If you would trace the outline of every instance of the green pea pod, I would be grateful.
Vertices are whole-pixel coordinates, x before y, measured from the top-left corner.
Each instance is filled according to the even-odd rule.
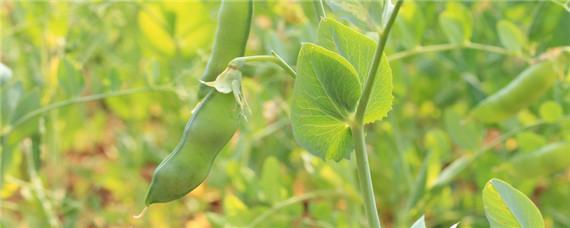
[[[523,154],[514,158],[506,164],[515,175],[527,178],[532,178],[552,173],[563,169],[570,166],[570,142],[557,142],[541,148],[533,152]]]
[[[145,202],[147,206],[154,203],[159,203],[168,202],[182,197],[202,183],[208,175],[213,161],[219,152],[235,133],[238,127],[241,115],[241,111],[232,94],[225,94],[215,91],[211,91],[196,109],[194,113],[186,125],[183,136],[180,142],[173,152],[159,165],[155,171],[148,191],[146,195]]]
[[[224,0],[221,5],[218,17],[218,25],[215,37],[214,44],[211,56],[207,64],[206,69],[201,80],[207,82],[214,81],[218,75],[224,71],[228,65],[229,62],[235,58],[244,56],[246,44],[248,39],[253,9],[253,5],[251,0],[244,1],[228,0]],[[198,98],[203,98],[212,88],[201,83],[198,94]]]
[[[471,112],[472,117],[484,123],[491,123],[500,122],[513,116],[522,109],[527,107],[542,96],[546,92],[550,89],[557,77],[557,73],[558,67],[555,61],[551,60],[547,60],[538,63],[528,68],[524,71],[515,79],[505,87],[496,93],[488,97],[480,103]]]

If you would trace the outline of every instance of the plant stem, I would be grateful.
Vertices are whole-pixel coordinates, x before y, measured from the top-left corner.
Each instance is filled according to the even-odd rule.
[[[310,192],[303,195],[292,197],[276,204],[266,211],[258,216],[250,223],[245,227],[257,227],[257,225],[272,214],[281,209],[293,204],[301,202],[307,200],[320,197],[329,197],[342,195],[346,194],[341,191],[337,190],[332,191],[329,190],[325,191],[320,191]]]
[[[91,95],[91,96],[78,97],[56,103],[42,107],[27,113],[5,129],[1,134],[3,136],[8,134],[15,128],[27,121],[33,118],[44,114],[52,110],[56,109],[73,104],[82,103],[95,100],[112,97],[128,95],[136,93],[144,92],[149,91],[166,91],[175,92],[174,88],[170,87],[156,86],[151,86],[149,87],[145,87],[113,92],[100,94]]]
[[[326,18],[326,14],[322,0],[313,0],[314,2],[315,8],[318,14],[319,18],[319,22],[321,18]]]
[[[266,61],[275,63],[288,72],[290,76],[294,79],[296,78],[296,74],[294,70],[279,56],[273,51],[272,52],[273,55],[263,55],[251,56],[239,57],[232,60],[229,64],[230,65],[240,68],[242,68],[245,63],[247,62],[262,61],[260,62]]]
[[[368,74],[364,90],[355,114],[353,121],[350,126],[353,136],[355,147],[355,151],[360,185],[368,223],[369,227],[379,228],[381,225],[376,206],[369,165],[366,148],[364,132],[364,116],[374,82],[381,60],[390,31],[400,8],[404,0],[398,0],[383,31],[381,31],[380,40],[373,58],[371,67]]]
[[[354,141],[359,180],[362,193],[363,201],[365,207],[365,211],[367,218],[369,226],[375,228],[380,228],[381,226],[376,206],[371,177],[368,159],[366,150],[365,145],[364,129],[362,124],[356,124],[351,127],[351,129]]]
[[[501,47],[477,43],[468,42],[460,45],[448,43],[449,44],[442,44],[423,46],[419,46],[413,49],[395,53],[387,57],[391,61],[397,60],[419,54],[430,52],[444,51],[451,50],[459,48],[463,48],[483,51],[495,53],[504,55],[511,56],[522,59],[528,62],[531,61],[529,57],[515,53]]]
[[[393,11],[385,28],[381,33],[380,40],[374,55],[372,64],[368,74],[364,90],[361,98],[355,115],[355,119],[358,123],[363,124],[364,116],[366,109],[370,96],[374,82],[381,60],[390,31],[400,8],[404,0],[400,0],[396,2],[396,3]]]

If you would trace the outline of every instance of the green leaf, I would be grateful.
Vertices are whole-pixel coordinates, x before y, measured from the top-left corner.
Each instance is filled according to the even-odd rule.
[[[396,19],[397,20],[393,27],[395,35],[395,37],[398,37],[403,45],[407,49],[412,49],[421,44],[421,42],[425,29],[425,22],[424,17],[421,10],[416,3],[412,1],[409,1],[403,4]]]
[[[17,82],[7,84],[7,85],[0,88],[0,99],[1,103],[0,104],[1,118],[0,120],[2,124],[0,130],[5,131],[1,129],[8,125],[9,121],[13,118],[13,113],[24,93],[23,85],[21,81],[15,81]]]
[[[511,51],[516,52],[522,52],[523,48],[527,46],[527,40],[525,36],[516,25],[509,21],[502,20],[497,23],[497,31],[501,42],[504,47]]]
[[[425,215],[423,215],[410,227],[413,228],[426,228],[425,219]]]
[[[498,228],[502,227],[509,228],[515,227],[530,228],[540,228],[545,226],[541,213],[532,202],[532,201],[519,191],[504,181],[497,179],[491,179],[487,184],[483,192],[483,201],[487,218],[493,228]]]
[[[516,140],[518,145],[518,149],[519,153],[526,152],[528,152],[536,150],[548,144],[547,140],[542,136],[530,131],[520,132],[516,137]]]
[[[466,7],[461,3],[451,1],[447,3],[446,10],[440,15],[439,20],[441,26],[444,32],[448,38],[452,43],[460,45],[470,40],[472,33],[472,22],[471,18],[470,13]]]
[[[337,54],[319,46],[304,43],[298,57],[297,76],[293,93],[291,117],[294,136],[299,144],[309,152],[323,159],[333,159],[337,161],[343,158],[348,158],[353,148],[352,134],[348,124],[349,118],[353,115],[362,92],[358,76],[354,68],[348,61]]]
[[[330,7],[336,15],[343,19],[347,20],[358,27],[363,30],[374,31],[380,31],[380,26],[379,26],[382,22],[382,15],[378,12],[383,12],[382,7],[382,1],[371,1],[349,0],[327,0],[326,2]]]
[[[281,193],[281,188],[282,188],[279,169],[280,169],[280,164],[278,160],[274,157],[268,157],[264,162],[262,171],[261,176],[261,188],[266,197],[268,201],[272,203],[276,203],[282,200]]]
[[[553,101],[547,101],[543,103],[542,103],[540,107],[540,114],[541,118],[545,120],[547,122],[552,123],[556,122],[560,119],[561,119],[563,115],[563,111],[561,107],[557,102]]]
[[[446,128],[454,142],[461,147],[468,150],[474,151],[480,147],[482,139],[482,127],[477,123],[473,121],[464,122],[461,117],[454,109],[449,109],[444,112],[444,120]]]
[[[316,43],[325,48],[337,53],[346,59],[355,69],[358,74],[361,89],[364,90],[364,86],[372,61],[377,43],[367,37],[332,19],[324,18],[320,23],[317,31],[318,37]],[[385,117],[392,107],[392,103],[394,98],[392,94],[392,76],[390,67],[386,55],[384,54],[381,61],[368,104],[364,119],[364,123],[371,123]]]
[[[63,89],[65,93],[71,97],[76,97],[83,91],[85,83],[83,76],[79,70],[66,58],[63,58],[58,67],[57,73],[58,77],[58,81],[60,85]]]

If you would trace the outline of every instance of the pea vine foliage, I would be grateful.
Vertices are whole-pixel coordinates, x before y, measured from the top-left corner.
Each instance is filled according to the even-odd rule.
[[[350,127],[354,121],[355,113],[363,91],[367,75],[372,63],[375,49],[377,45],[375,41],[332,19],[323,18],[318,27],[316,44],[304,43],[301,48],[298,59],[297,74],[293,94],[291,110],[291,118],[294,137],[301,146],[314,155],[323,159],[332,159],[336,161],[350,157],[350,153],[354,150],[354,142]],[[383,119],[391,109],[393,100],[392,89],[392,76],[388,61],[384,54],[380,64],[368,104],[368,108],[364,117],[364,123],[370,123]]]

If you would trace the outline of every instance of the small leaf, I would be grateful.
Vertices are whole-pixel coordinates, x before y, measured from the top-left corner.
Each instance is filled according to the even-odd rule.
[[[561,119],[563,115],[563,111],[560,105],[554,101],[547,101],[543,103],[542,103],[540,107],[540,114],[541,118],[545,120],[547,122],[552,123],[556,122],[560,119]]]
[[[358,27],[363,30],[370,31],[380,31],[380,26],[379,26],[382,22],[382,18],[380,13],[377,12],[383,12],[382,1],[372,1],[350,0],[327,0],[326,2],[330,7],[336,15],[343,19],[347,20]]]
[[[297,69],[297,76],[293,93],[291,116],[294,136],[299,144],[309,152],[323,159],[333,159],[337,161],[343,158],[348,158],[353,148],[353,143],[351,131],[347,122],[355,111],[357,103],[362,93],[359,78],[354,68],[348,61],[337,54],[319,46],[304,43],[299,54]]]
[[[368,75],[376,47],[376,42],[361,34],[351,29],[332,19],[325,18],[319,23],[317,44],[340,55],[350,62],[358,74],[360,82],[361,89],[364,90],[364,83]],[[364,118],[364,123],[371,123],[375,121],[380,120],[392,109],[392,103],[394,98],[392,94],[392,73],[386,55],[383,55],[376,77]]]
[[[460,45],[470,40],[472,33],[472,23],[470,13],[466,7],[461,3],[451,1],[447,3],[446,10],[440,15],[439,20],[441,26],[444,32],[448,38],[452,43]]]
[[[503,227],[540,228],[545,226],[541,213],[532,202],[532,201],[519,191],[500,179],[491,179],[487,184],[483,192],[483,201],[487,218],[493,228],[497,227],[498,228]]]
[[[425,219],[425,215],[423,215],[410,227],[413,228],[426,228]]]
[[[516,25],[509,21],[502,20],[497,23],[497,31],[501,42],[504,47],[511,51],[516,52],[522,52],[523,48],[527,46],[527,40],[525,36]]]
[[[542,136],[530,131],[520,132],[516,137],[517,145],[519,149],[519,153],[529,152],[532,151],[537,150],[542,147],[547,145],[548,143],[546,139]]]
[[[477,123],[473,121],[463,122],[461,117],[455,110],[450,109],[445,111],[444,115],[444,119],[446,128],[454,142],[461,147],[467,149],[474,151],[480,147],[482,139],[482,127]]]
[[[280,193],[281,189],[281,183],[280,179],[281,175],[279,171],[280,165],[279,161],[274,157],[268,157],[264,162],[262,171],[261,176],[261,188],[266,197],[268,201],[272,203],[276,203],[282,200]]]
[[[59,64],[57,73],[58,77],[58,81],[60,85],[63,89],[66,94],[71,97],[77,97],[83,91],[85,83],[83,76],[79,70],[65,57]]]

